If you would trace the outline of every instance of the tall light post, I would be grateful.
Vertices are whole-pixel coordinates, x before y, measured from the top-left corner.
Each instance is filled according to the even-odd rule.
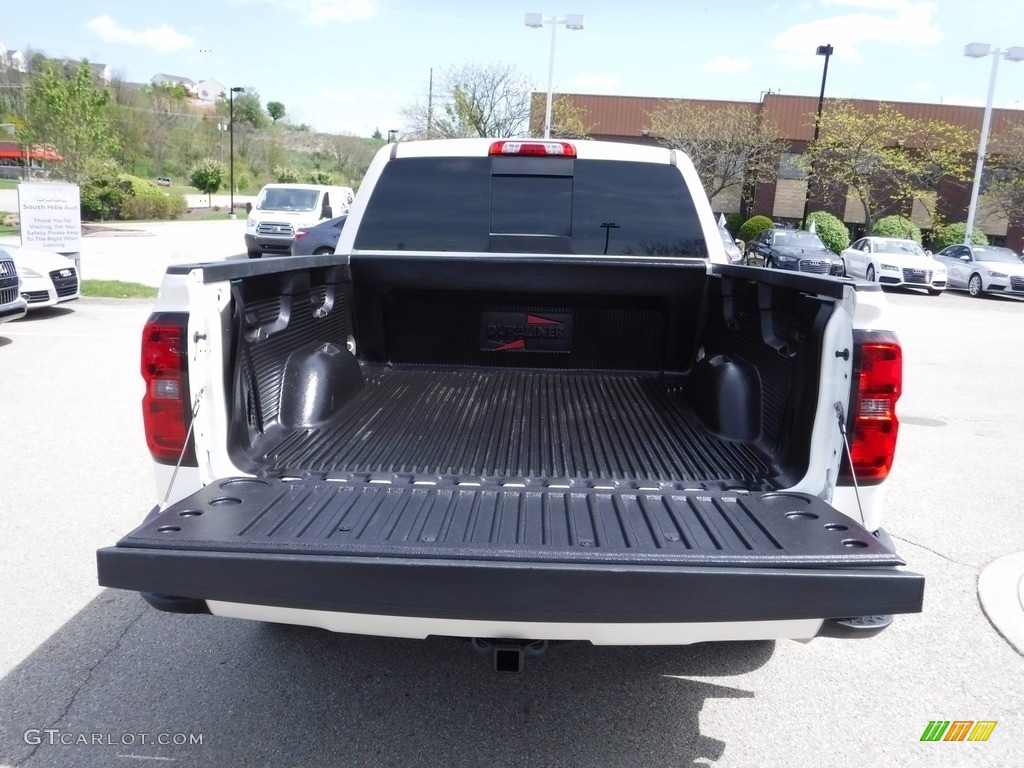
[[[830,43],[825,45],[818,46],[816,50],[816,55],[825,57],[821,87],[818,102],[813,137],[815,143],[818,139],[819,135],[827,76],[829,59],[834,50]],[[813,167],[812,172],[808,177],[807,186],[805,197],[805,204],[801,224],[802,229],[806,227],[806,221],[808,214],[811,195],[811,179],[813,176]]]
[[[229,218],[234,220],[235,216],[234,208],[233,151],[233,94],[244,92],[244,88],[240,87],[231,87],[229,90],[229,171],[230,201]]]
[[[536,13],[526,13],[525,18],[525,25],[531,28],[540,28],[545,24],[551,24],[552,30],[549,63],[549,69],[544,136],[545,140],[550,138],[552,115],[553,83],[553,72],[555,51],[556,31],[557,27],[560,23],[570,30],[582,30],[584,26],[584,16],[579,14],[567,14],[565,18],[559,19],[555,16],[544,18],[542,14]]]
[[[1024,61],[1024,47],[1011,47],[1004,50],[985,43],[972,43],[965,46],[964,55],[973,58],[982,58],[988,55],[993,57],[989,86],[983,120],[965,232],[964,245],[971,243],[986,149],[999,60],[1001,56],[1012,62]]]

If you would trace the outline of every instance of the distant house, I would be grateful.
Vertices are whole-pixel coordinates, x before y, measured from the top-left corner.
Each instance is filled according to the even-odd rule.
[[[28,73],[28,62],[24,53],[20,51],[12,51],[8,50],[0,43],[0,70],[13,70],[24,73]]]
[[[196,100],[200,102],[213,104],[226,95],[227,91],[226,87],[214,79],[207,79],[199,82],[196,87]]]
[[[89,62],[93,77],[105,84],[109,84],[111,80],[110,65]],[[60,60],[66,71],[67,69],[76,69],[82,64],[81,60],[71,59],[62,59]]]
[[[189,78],[159,73],[157,73],[150,81],[153,86],[179,86],[185,89],[191,97],[197,97],[197,84]]]

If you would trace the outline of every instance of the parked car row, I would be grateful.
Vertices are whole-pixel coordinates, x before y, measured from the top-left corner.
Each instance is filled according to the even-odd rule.
[[[80,297],[80,279],[74,262],[61,254],[31,247],[0,247],[0,263],[13,264],[19,284],[16,297],[23,301],[27,310],[51,306]],[[0,274],[0,286],[0,305],[7,298],[13,284],[9,285],[11,277],[5,273],[11,268],[5,266]]]
[[[1011,249],[997,246],[954,244],[933,255],[912,240],[888,237],[868,236],[855,241],[838,256],[828,249],[815,233],[803,230],[775,228],[761,231],[747,243],[743,259],[746,264],[773,268],[851,277],[894,287],[920,288],[935,296],[949,288],[966,290],[974,297],[990,294],[1024,296],[1024,258]]]

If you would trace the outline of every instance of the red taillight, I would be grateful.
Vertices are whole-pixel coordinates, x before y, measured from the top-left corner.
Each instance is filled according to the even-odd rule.
[[[303,238],[308,235],[308,231],[299,229],[301,230],[296,231],[294,236],[295,240],[299,240]]]
[[[847,426],[853,470],[851,474],[849,458],[844,457],[839,480],[840,484],[851,485],[855,476],[857,484],[870,485],[879,483],[887,477],[893,462],[899,425],[894,408],[902,390],[902,352],[898,339],[890,332],[856,331],[854,337],[854,364],[855,386],[850,419]]]
[[[188,380],[187,351],[187,313],[153,313],[143,329],[141,370],[146,386],[146,392],[143,399],[143,416],[147,443],[154,460],[168,464],[176,464],[186,443],[191,422],[191,410]],[[190,438],[181,464],[189,466],[197,466],[193,442]]]
[[[502,140],[491,143],[489,155],[519,155],[565,157],[576,158],[576,148],[570,143],[566,142],[535,140]]]

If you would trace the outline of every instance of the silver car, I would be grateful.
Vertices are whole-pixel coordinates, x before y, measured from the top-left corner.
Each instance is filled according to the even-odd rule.
[[[744,255],[738,246],[737,242],[725,227],[719,227],[720,234],[729,262],[733,264],[742,264],[744,260]]]
[[[980,297],[986,293],[1024,296],[1024,263],[1012,249],[997,246],[956,244],[948,246],[934,257],[947,266],[949,288],[966,289],[973,297]]]

